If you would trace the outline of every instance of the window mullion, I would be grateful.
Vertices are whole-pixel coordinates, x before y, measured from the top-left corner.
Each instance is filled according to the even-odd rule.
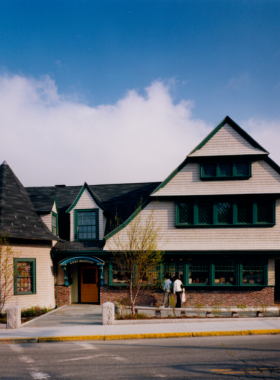
[[[217,162],[216,167],[216,177],[220,177],[221,176],[220,171],[220,164],[221,163]]]
[[[196,225],[198,224],[198,206],[196,201],[194,202],[193,203],[193,224]]]
[[[236,177],[237,175],[236,166],[236,162],[233,162],[232,165],[232,173],[233,177]]]
[[[253,200],[253,224],[257,224],[257,210],[258,212],[257,202],[256,200]]]
[[[213,224],[216,225],[218,224],[218,220],[217,209],[217,202],[215,201],[213,201]]]

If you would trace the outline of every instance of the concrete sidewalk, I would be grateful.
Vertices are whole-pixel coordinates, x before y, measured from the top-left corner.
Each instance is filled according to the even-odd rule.
[[[14,330],[0,330],[0,341],[3,343],[16,340],[35,338],[35,341],[77,340],[89,340],[126,339],[176,337],[225,335],[244,335],[272,333],[276,334],[280,334],[280,318],[267,318],[253,319],[249,320],[247,319],[232,319],[225,321],[208,321],[198,322],[194,321],[190,322],[186,320],[179,323],[141,324],[125,325],[81,325],[42,327],[26,327]]]

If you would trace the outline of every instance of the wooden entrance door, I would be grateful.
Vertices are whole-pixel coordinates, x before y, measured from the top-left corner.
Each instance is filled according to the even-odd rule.
[[[98,270],[97,266],[82,266],[81,269],[81,303],[98,303],[98,294],[99,290],[98,283]]]

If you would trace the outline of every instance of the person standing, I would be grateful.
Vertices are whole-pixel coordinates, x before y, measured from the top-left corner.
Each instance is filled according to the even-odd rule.
[[[172,284],[171,279],[170,281],[169,276],[167,273],[164,277],[163,288],[163,299],[162,306],[165,307],[166,302],[168,299],[168,307],[170,307],[170,296]]]
[[[176,276],[175,279],[173,286],[173,293],[176,294],[177,298],[176,308],[181,308],[181,299],[182,287],[183,283],[182,282],[179,278],[179,276]]]

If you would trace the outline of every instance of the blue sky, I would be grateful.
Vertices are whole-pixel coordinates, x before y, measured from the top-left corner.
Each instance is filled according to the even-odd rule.
[[[192,103],[190,120],[203,120],[206,129],[217,125],[227,114],[252,134],[263,136],[259,131],[268,123],[274,131],[278,130],[280,117],[280,1],[236,1],[230,0],[212,1],[198,0],[192,1],[146,0],[120,1],[51,0],[21,1],[10,0],[1,2],[0,25],[0,76],[11,80],[17,77],[25,80],[25,86],[31,85],[41,100],[52,94],[45,107],[52,107],[53,103],[65,101],[94,109],[103,106],[116,106],[121,99],[127,99],[129,89],[145,99],[147,95],[146,89],[156,82],[162,83],[162,90],[167,89],[173,108],[183,101]],[[15,155],[7,149],[6,159],[16,165],[26,182],[37,185],[19,164]],[[161,180],[165,172],[157,176],[158,162],[148,175],[139,176],[139,180]],[[108,178],[91,175],[89,179],[92,183],[101,182],[113,182]],[[62,145],[65,131],[58,128],[57,142]],[[133,177],[120,175],[119,181],[137,180]],[[170,163],[170,170],[179,164],[177,156]],[[97,138],[99,127],[96,123],[91,133]],[[55,179],[51,174],[43,180],[52,183]],[[196,143],[200,136],[190,137],[189,141]],[[132,114],[128,114],[132,125],[135,121]],[[6,90],[13,87],[12,82],[5,85]],[[18,121],[23,120],[24,116],[18,113]],[[29,166],[33,159],[26,157]],[[16,125],[12,127],[16,135]],[[68,176],[64,180],[72,182]],[[112,179],[118,182],[118,177]]]

